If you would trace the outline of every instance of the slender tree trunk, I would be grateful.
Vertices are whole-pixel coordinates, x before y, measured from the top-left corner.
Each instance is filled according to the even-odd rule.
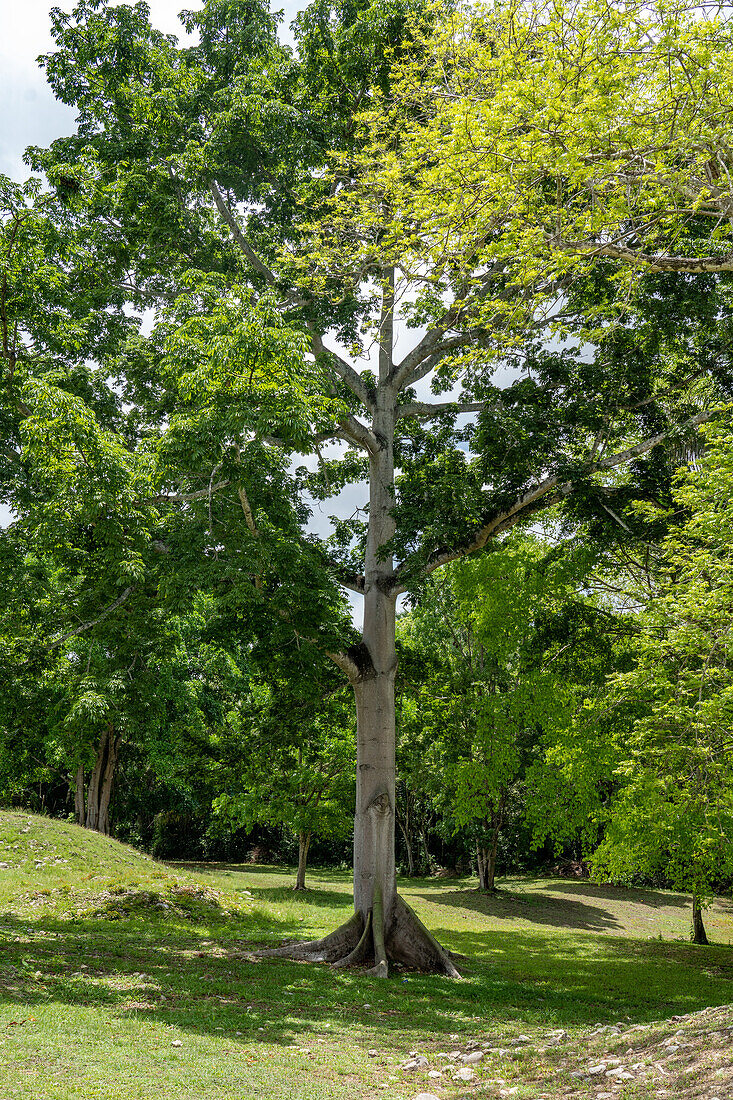
[[[80,765],[75,776],[75,788],[74,792],[75,798],[75,819],[77,824],[84,825],[85,821],[85,773],[84,766]]]
[[[692,942],[701,945],[708,945],[708,940],[703,922],[702,911],[699,899],[697,895],[693,893],[692,902]]]
[[[113,723],[108,723],[101,735],[95,763],[90,779],[88,792],[85,824],[87,828],[109,835],[110,829],[110,820],[109,811],[118,753],[118,746]]]
[[[412,843],[409,833],[409,821],[403,823],[398,817],[397,821],[404,840],[408,864],[408,876],[413,877],[415,873],[414,857]]]
[[[311,832],[299,831],[299,853],[297,875],[294,890],[303,892],[306,888],[305,881],[307,858],[311,838]]]

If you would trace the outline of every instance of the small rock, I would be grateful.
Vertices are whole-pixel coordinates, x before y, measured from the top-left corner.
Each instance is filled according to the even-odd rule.
[[[440,1100],[434,1093],[429,1093],[421,1092],[414,1097],[414,1100]]]
[[[377,1057],[379,1052],[375,1049],[369,1049],[367,1053],[369,1057]]]
[[[430,1070],[427,1076],[432,1079],[438,1079],[442,1078],[442,1071],[436,1070]]]
[[[596,1076],[606,1072],[607,1066],[608,1065],[604,1062],[594,1065],[589,1067],[587,1071],[589,1075]]]
[[[429,1062],[427,1058],[423,1056],[417,1056],[400,1065],[400,1069],[407,1072],[410,1072],[421,1069],[427,1069],[429,1065]]]
[[[183,1045],[181,1040],[176,1039],[178,1040],[173,1040],[171,1044],[174,1047],[180,1047]]]
[[[531,1043],[532,1041],[531,1037],[524,1034],[521,1034],[514,1039],[515,1044],[524,1043]],[[568,1034],[566,1032],[562,1032],[559,1037],[565,1038]]]
[[[466,1066],[455,1071],[453,1079],[466,1082],[475,1079],[476,1075],[474,1071],[470,1067]]]
[[[475,1064],[482,1060],[485,1052],[478,1050],[460,1056],[460,1061],[465,1064]]]
[[[455,1050],[450,1052],[449,1057],[453,1059],[459,1059],[461,1056],[461,1051],[459,1050]]]

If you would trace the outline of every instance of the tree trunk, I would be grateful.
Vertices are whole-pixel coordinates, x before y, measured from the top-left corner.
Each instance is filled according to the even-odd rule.
[[[304,891],[306,888],[305,881],[307,858],[311,837],[311,832],[299,831],[299,855],[296,882],[294,889],[296,891]]]
[[[118,753],[118,745],[113,724],[109,723],[102,733],[93,770],[90,779],[88,791],[85,826],[108,836],[110,832],[110,820],[109,811]]]
[[[334,966],[368,965],[376,976],[388,976],[388,959],[422,970],[459,976],[448,955],[397,893],[395,861],[395,677],[397,665],[395,627],[396,596],[392,593],[393,557],[383,549],[395,535],[394,440],[398,393],[390,382],[394,331],[394,272],[385,278],[379,339],[379,383],[375,393],[369,454],[370,476],[369,515],[364,568],[364,613],[362,641],[337,661],[347,672],[355,694],[357,721],[357,761],[354,842],[354,917],[326,939],[275,949],[274,954],[332,962]]]
[[[85,821],[85,773],[84,766],[80,765],[75,776],[75,820],[77,824],[84,825]]]
[[[708,940],[705,929],[702,916],[702,911],[699,899],[697,895],[693,893],[692,902],[692,942],[701,945],[708,945]]]

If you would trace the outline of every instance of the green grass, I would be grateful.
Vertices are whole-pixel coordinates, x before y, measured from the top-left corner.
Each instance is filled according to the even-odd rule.
[[[252,960],[252,945],[316,935],[340,923],[352,907],[347,874],[313,871],[307,894],[292,893],[293,873],[276,868],[218,865],[165,867],[122,845],[77,828],[25,814],[2,813],[0,821],[0,893],[0,1098],[187,1100],[296,1100],[411,1098],[429,1083],[404,1078],[397,1067],[409,1050],[448,1050],[465,1038],[490,1036],[499,1047],[521,1032],[536,1035],[561,1027],[580,1036],[596,1023],[653,1020],[733,1001],[733,914],[721,903],[707,921],[709,934],[721,943],[703,950],[685,942],[689,917],[686,899],[660,891],[628,891],[549,879],[508,880],[494,899],[478,895],[471,880],[414,880],[401,883],[402,892],[445,945],[467,957],[459,962],[463,981],[400,973],[385,983],[360,973],[271,959]],[[480,1078],[521,1078],[521,1058],[482,1063]],[[435,1089],[441,1097],[469,1096],[455,1085]],[[497,1095],[490,1087],[478,1086],[481,1097]]]

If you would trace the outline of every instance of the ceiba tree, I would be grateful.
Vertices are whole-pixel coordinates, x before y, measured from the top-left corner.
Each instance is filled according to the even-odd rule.
[[[137,396],[147,408],[151,437],[163,433],[158,508],[209,516],[209,559],[224,551],[215,538],[215,505],[235,489],[245,520],[238,562],[264,605],[277,592],[275,541],[255,489],[260,468],[304,452],[317,458],[316,471],[301,468],[287,485],[323,501],[349,483],[368,482],[368,516],[337,524],[326,554],[302,538],[326,600],[339,584],[364,597],[362,638],[344,646],[316,615],[297,627],[297,600],[275,602],[285,629],[323,646],[352,684],[358,712],[353,919],[322,942],[285,947],[282,952],[341,965],[369,963],[383,976],[391,960],[454,975],[454,963],[397,895],[394,875],[396,600],[445,563],[480,550],[514,526],[576,499],[622,526],[628,493],[653,495],[670,462],[668,443],[704,421],[709,391],[727,383],[726,292],[717,272],[728,270],[727,155],[716,115],[718,94],[706,70],[728,87],[727,31],[700,14],[667,15],[595,3],[504,6],[464,17],[400,0],[314,2],[294,22],[295,54],[278,43],[275,21],[256,0],[210,0],[183,20],[200,42],[183,48],[151,28],[145,4],[117,8],[85,0],[70,15],[53,12],[57,50],[44,61],[55,94],[78,110],[78,131],[30,160],[73,203],[81,192],[124,260],[129,301],[158,310],[160,322],[133,366]],[[247,386],[277,368],[279,338],[289,396],[278,405],[278,384]],[[669,31],[674,18],[683,20],[686,51],[679,52]],[[258,360],[258,326],[268,330],[269,361]],[[166,447],[164,425],[170,423],[188,444]],[[683,83],[693,55],[691,92]]]

